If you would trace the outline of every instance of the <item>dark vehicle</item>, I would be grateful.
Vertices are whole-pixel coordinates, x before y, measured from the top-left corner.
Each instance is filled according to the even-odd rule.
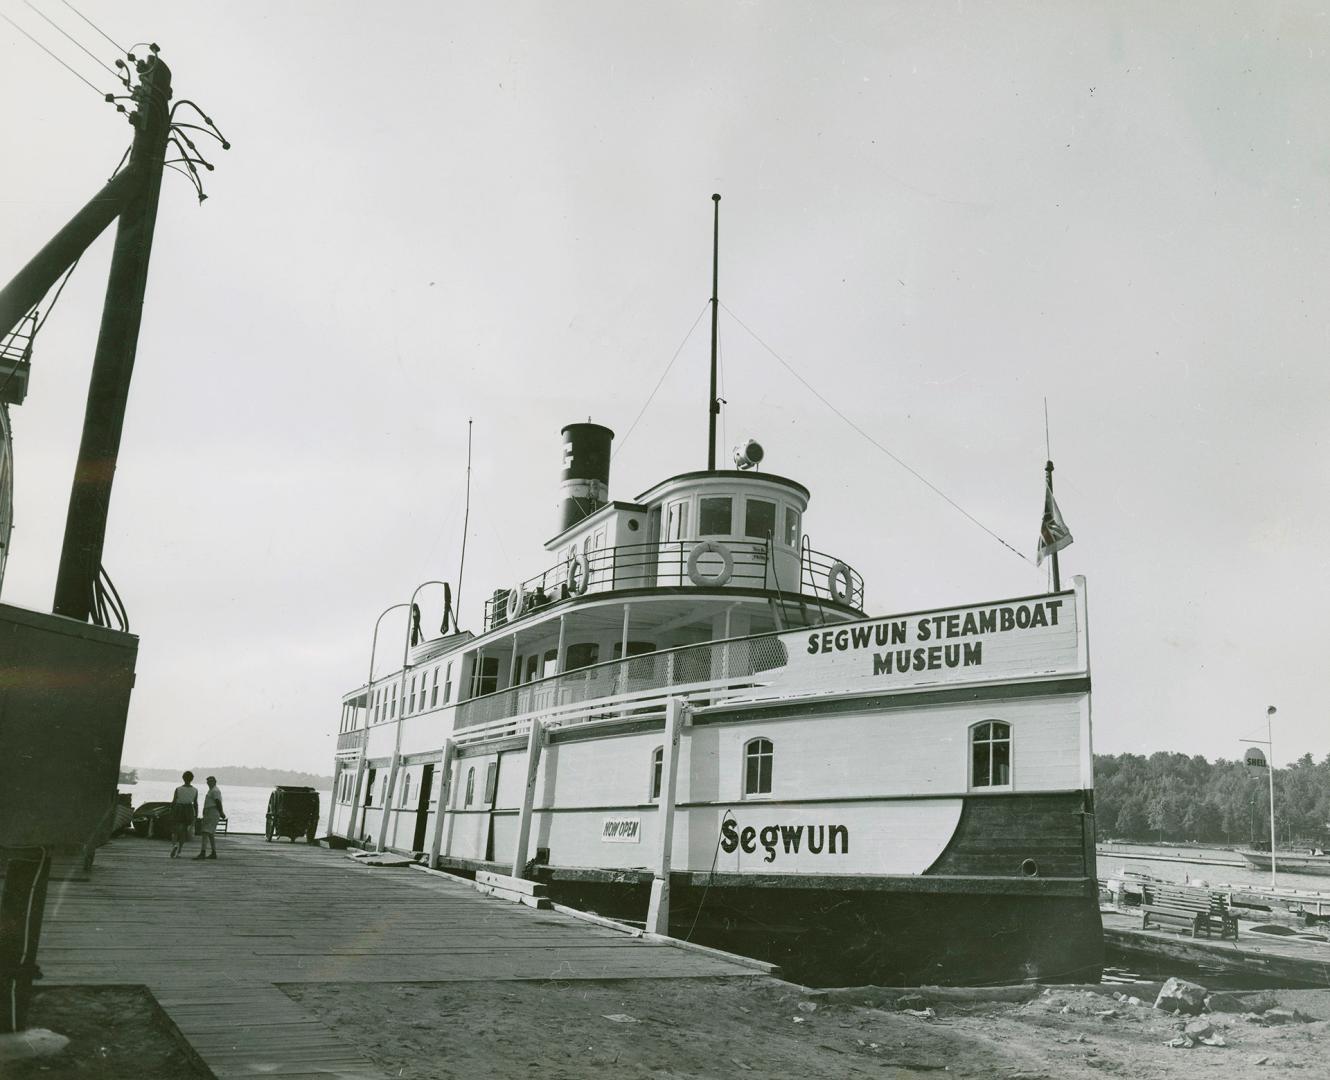
[[[145,802],[135,810],[130,820],[130,827],[134,833],[152,839],[172,839],[173,833],[172,802]]]
[[[265,837],[269,842],[276,836],[285,836],[292,840],[303,835],[309,843],[315,842],[319,818],[319,793],[312,787],[290,786],[277,786],[271,794],[268,803],[265,827]]]

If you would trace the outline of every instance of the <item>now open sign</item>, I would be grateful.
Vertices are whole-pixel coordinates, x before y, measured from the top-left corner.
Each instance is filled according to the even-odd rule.
[[[618,818],[607,818],[603,820],[601,840],[605,842],[640,843],[640,819],[635,817],[620,817]]]

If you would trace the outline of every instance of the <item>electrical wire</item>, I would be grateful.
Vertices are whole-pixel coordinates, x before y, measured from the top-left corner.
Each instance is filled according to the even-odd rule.
[[[29,33],[7,15],[0,11],[0,17],[29,39],[34,44],[77,78],[95,92],[104,101],[106,96],[105,92],[99,89],[90,81]]]
[[[682,351],[710,304],[709,299],[703,306],[694,322],[682,339],[637,415],[623,436],[619,439],[619,444],[611,454],[611,462],[621,450],[651,403],[670,370]]]
[[[715,850],[713,854],[713,861],[708,876],[708,881],[699,900],[697,910],[692,924],[688,933],[683,940],[690,941],[699,920],[706,897],[709,891],[716,868],[721,843],[723,836],[723,827],[726,820],[737,821],[731,808],[727,808],[722,816],[721,828],[718,830]]]
[[[33,329],[31,337],[35,339],[36,335],[42,328],[56,305],[65,286],[81,260],[81,254],[70,266],[60,283],[47,308],[46,312]]]
[[[796,371],[786,360],[764,341],[722,302],[721,307],[764,349],[772,356],[811,393],[857,433],[922,483],[970,521],[1026,563],[1032,565],[1032,560],[1010,543],[971,514],[915,469],[890,450],[842,412]]]
[[[33,11],[90,58],[114,77],[120,78],[117,72],[89,50],[57,23],[38,8],[29,0],[24,0],[25,5]]]
[[[80,18],[117,49],[121,54],[128,55],[128,51],[112,39],[85,15],[66,0],[62,0],[65,6],[75,13]]]

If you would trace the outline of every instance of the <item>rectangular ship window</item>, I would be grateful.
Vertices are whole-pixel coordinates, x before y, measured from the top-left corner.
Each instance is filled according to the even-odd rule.
[[[762,540],[775,539],[775,503],[767,500],[748,498],[745,504],[745,536]]]
[[[699,498],[699,536],[727,536],[732,534],[733,526],[733,501],[731,497],[712,497]]]
[[[784,543],[791,547],[799,547],[801,538],[801,527],[800,512],[792,507],[786,507],[785,513]]]

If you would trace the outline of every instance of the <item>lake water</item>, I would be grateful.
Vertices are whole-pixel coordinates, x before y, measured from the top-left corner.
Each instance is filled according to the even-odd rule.
[[[1243,862],[1237,851],[1186,846],[1113,844],[1100,846],[1097,861],[1099,878],[1115,877],[1124,869],[1145,873],[1166,881],[1214,886],[1270,886],[1270,872],[1250,868],[1244,863],[1240,866],[1218,865],[1212,864]],[[1308,891],[1330,892],[1330,875],[1315,875],[1278,872],[1278,881],[1281,888]],[[1172,861],[1177,859],[1208,860],[1210,865]]]
[[[219,785],[222,792],[223,806],[229,818],[228,831],[234,833],[263,833],[268,800],[273,788],[235,785]],[[154,781],[142,780],[133,785],[120,785],[118,789],[121,793],[130,793],[135,808],[145,802],[170,801],[179,781]],[[331,791],[320,791],[320,817],[319,834],[324,833]],[[207,785],[196,779],[195,785],[200,792],[200,810]]]

